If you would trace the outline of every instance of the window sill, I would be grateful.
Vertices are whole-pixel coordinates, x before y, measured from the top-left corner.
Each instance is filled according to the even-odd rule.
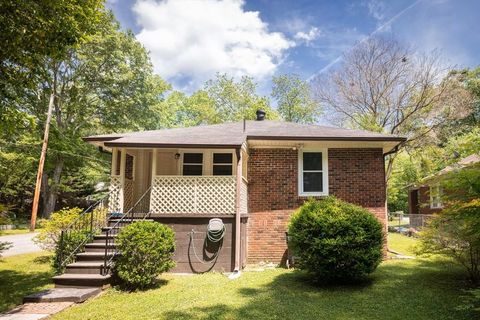
[[[324,192],[320,193],[308,192],[310,193],[299,193],[298,196],[301,197],[325,197],[329,195],[329,194]]]

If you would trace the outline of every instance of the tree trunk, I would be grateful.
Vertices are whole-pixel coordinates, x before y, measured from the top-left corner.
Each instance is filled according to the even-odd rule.
[[[50,186],[47,181],[47,185],[46,190],[44,201],[45,204],[43,212],[43,216],[46,218],[50,217],[50,215],[55,209],[56,204],[58,196],[59,188],[58,188],[61,179],[61,175],[63,171],[64,161],[61,157],[56,159],[53,172]]]

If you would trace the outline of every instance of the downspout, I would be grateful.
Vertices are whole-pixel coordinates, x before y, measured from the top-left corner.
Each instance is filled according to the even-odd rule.
[[[241,273],[241,238],[241,208],[240,204],[241,200],[240,189],[241,191],[242,175],[242,154],[241,149],[236,149],[237,164],[236,175],[236,201],[235,224],[235,265],[233,273],[228,278],[233,279],[240,277]]]
[[[387,236],[388,234],[388,206],[387,199],[388,193],[387,195],[387,190],[386,171],[385,174],[384,178],[385,182],[385,193],[386,197],[385,202],[385,230]],[[385,169],[385,162],[386,156],[390,155],[391,154],[397,153],[399,149],[402,145],[406,143],[406,140],[398,144],[391,150],[385,153],[383,153],[384,167]],[[388,252],[395,253],[390,250],[388,243],[388,237],[385,238],[386,244],[386,248],[387,252]]]

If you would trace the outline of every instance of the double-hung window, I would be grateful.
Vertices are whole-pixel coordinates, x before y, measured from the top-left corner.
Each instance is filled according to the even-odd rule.
[[[442,198],[442,190],[441,186],[437,184],[437,185],[430,186],[430,207],[435,209],[444,207],[442,205],[441,196]]]
[[[299,150],[299,165],[298,180],[299,196],[321,196],[328,195],[328,155],[326,149],[317,150]]]
[[[213,153],[213,155],[212,172],[214,176],[222,175],[225,176],[232,175],[233,169],[233,154],[231,153]]]
[[[201,176],[203,172],[203,153],[184,153],[183,156],[183,168],[182,166],[183,171],[182,172],[184,176]]]

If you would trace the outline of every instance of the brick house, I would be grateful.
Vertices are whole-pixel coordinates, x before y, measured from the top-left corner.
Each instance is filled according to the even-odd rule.
[[[209,270],[229,271],[239,270],[248,263],[263,261],[279,263],[285,260],[286,246],[285,232],[290,215],[309,197],[321,198],[330,194],[367,208],[384,224],[386,220],[386,192],[384,156],[394,151],[406,138],[365,131],[264,120],[265,112],[258,111],[257,120],[213,125],[86,137],[86,141],[112,154],[109,211],[121,214],[134,211],[142,216],[170,225],[176,232],[177,249],[174,257],[177,263],[176,272],[201,272]],[[207,226],[211,218],[220,218],[226,227],[220,254],[213,260],[205,245]]]
[[[436,173],[424,179],[419,183],[410,187],[408,191],[408,206],[410,217],[410,223],[412,227],[417,227],[424,224],[418,222],[425,220],[418,218],[423,215],[428,216],[440,212],[444,206],[442,199],[445,191],[442,189],[441,183],[445,176],[455,170],[463,170],[479,163],[480,163],[480,155],[476,154],[473,154],[464,158],[452,165],[448,166]]]

